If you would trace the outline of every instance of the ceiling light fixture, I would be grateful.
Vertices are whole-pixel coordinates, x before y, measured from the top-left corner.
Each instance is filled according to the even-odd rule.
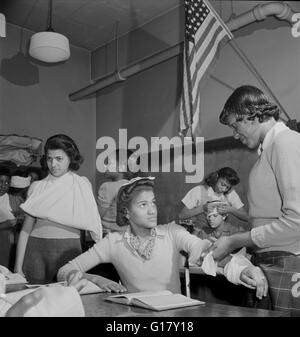
[[[52,27],[52,0],[49,0],[48,17],[47,27],[46,31],[40,32],[32,35],[30,43],[29,52],[30,56],[41,61],[51,63],[59,62],[67,60],[70,56],[69,42],[68,38],[61,34],[55,32]]]

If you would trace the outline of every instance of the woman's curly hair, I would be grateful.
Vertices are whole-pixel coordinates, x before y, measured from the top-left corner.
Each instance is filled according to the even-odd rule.
[[[66,135],[62,134],[57,134],[47,139],[44,148],[44,154],[40,162],[43,169],[48,170],[47,163],[47,155],[49,150],[62,150],[66,153],[70,160],[69,169],[73,171],[77,171],[83,162],[83,156],[81,155],[77,146],[73,139]]]
[[[277,121],[279,118],[280,111],[276,104],[275,104],[259,89],[253,86],[247,85],[239,87],[235,90],[227,100],[221,113],[219,117],[219,121],[223,124],[228,125],[228,117],[231,115],[235,116],[237,121],[241,121],[246,115],[248,120],[254,120],[256,116],[260,123],[268,120],[273,117]]]
[[[117,212],[116,223],[120,226],[125,226],[130,225],[127,215],[131,202],[135,196],[137,196],[140,192],[144,191],[153,190],[154,184],[153,180],[147,178],[143,179],[144,178],[122,186],[119,190],[117,197]]]
[[[215,185],[216,185],[219,178],[223,178],[227,180],[230,184],[232,186],[233,186],[237,185],[240,181],[240,179],[236,171],[233,169],[229,167],[224,167],[216,171],[215,171],[209,174],[204,180],[206,184],[214,189]]]

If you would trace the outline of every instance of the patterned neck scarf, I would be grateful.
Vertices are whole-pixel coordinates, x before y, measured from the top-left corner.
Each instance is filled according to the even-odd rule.
[[[149,238],[143,242],[141,242],[141,239],[137,236],[133,234],[131,228],[129,230],[129,238],[128,242],[130,245],[135,251],[139,256],[147,260],[149,260],[151,257],[155,242],[156,236],[156,232],[155,228],[152,228],[150,234],[150,238]]]

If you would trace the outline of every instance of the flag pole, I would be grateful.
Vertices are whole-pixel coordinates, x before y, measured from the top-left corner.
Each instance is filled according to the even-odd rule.
[[[287,113],[270,88],[266,82],[259,73],[255,67],[246,55],[242,50],[234,39],[233,35],[227,26],[220,17],[219,15],[213,7],[207,0],[203,0],[209,8],[219,20],[223,27],[231,38],[229,40],[229,44],[231,47],[236,53],[247,67],[269,93],[273,99],[277,104],[288,119],[289,120],[291,120],[290,116]]]
[[[241,49],[235,40],[231,40],[230,39],[229,44],[231,47],[236,53],[248,68],[252,73],[264,87],[269,93],[273,99],[277,104],[288,119],[289,120],[291,120],[290,116],[287,113],[270,88],[249,59],[246,55]]]

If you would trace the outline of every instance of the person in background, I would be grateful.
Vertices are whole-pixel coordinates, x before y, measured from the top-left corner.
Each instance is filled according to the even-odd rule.
[[[130,158],[133,153],[131,150],[118,149],[108,155],[105,176],[109,181],[105,182],[100,186],[98,191],[97,202],[100,215],[103,227],[104,235],[110,232],[115,231],[123,231],[124,227],[118,226],[116,222],[116,201],[117,195],[119,190],[122,185],[130,180],[133,176],[132,172],[134,163],[132,158]]]
[[[29,176],[31,180],[30,182],[32,183],[34,182],[42,179],[42,172],[41,168],[37,167],[30,167],[26,169],[27,176]]]
[[[32,183],[28,191],[28,199],[20,206],[26,214],[17,245],[15,272],[25,275],[26,279],[31,283],[43,284],[55,281],[58,269],[68,261],[82,253],[80,231],[88,230],[95,242],[102,238],[102,228],[100,218],[90,182],[86,177],[81,177],[75,173],[79,168],[83,159],[75,142],[69,136],[58,134],[47,139],[44,149],[44,162],[48,169],[49,173],[47,177],[39,181]]]
[[[221,259],[233,250],[246,246],[255,250],[252,261],[263,269],[269,283],[269,294],[267,303],[263,302],[258,303],[252,302],[252,306],[282,310],[294,316],[300,316],[299,276],[300,264],[300,177],[299,173],[300,161],[300,134],[288,128],[283,122],[279,121],[280,109],[261,90],[253,86],[246,85],[236,89],[226,102],[219,118],[221,123],[230,127],[233,131],[234,138],[239,140],[250,149],[258,149],[258,157],[249,174],[249,187],[248,191],[249,213],[252,227],[250,231],[218,239],[212,248],[215,259]]]
[[[111,262],[115,266],[126,289],[131,292],[169,290],[175,293],[181,293],[179,270],[182,259],[179,251],[187,252],[192,263],[198,263],[202,253],[211,245],[210,241],[201,239],[191,234],[183,228],[173,222],[166,225],[157,225],[157,207],[153,188],[154,184],[153,177],[137,177],[121,187],[118,193],[117,202],[117,224],[126,228],[124,232],[115,231],[110,233],[86,252],[68,263],[58,271],[58,281],[67,280],[69,284],[76,283],[81,279],[87,279],[103,288],[103,279],[97,275],[85,273],[100,263]],[[243,280],[250,285],[257,288],[257,296],[262,298],[268,289],[260,269],[253,266],[247,259],[233,259],[228,263],[225,275],[230,281],[239,282]],[[124,287],[116,283],[111,283],[111,291],[125,291]],[[104,281],[105,286],[110,286]]]
[[[217,205],[219,204],[219,201],[210,203],[211,207],[209,207],[212,211],[205,213],[207,220],[208,224],[209,225],[201,228],[195,228],[194,234],[203,239],[208,239],[213,242],[222,236],[227,236],[231,235],[240,231],[244,231],[244,228],[238,228],[237,226],[230,223],[227,220],[228,214],[222,214],[218,212]]]
[[[221,214],[231,214],[244,221],[248,221],[248,216],[243,204],[239,196],[236,192],[233,187],[237,185],[240,181],[236,171],[229,167],[224,167],[216,171],[211,173],[205,178],[204,183],[197,186],[191,189],[182,200],[184,206],[179,215],[179,219],[185,219],[193,217],[207,211],[208,202],[215,201],[220,201],[218,208],[218,212]]]
[[[30,177],[28,177],[26,172],[16,171],[12,174],[9,192],[9,194],[13,196],[17,199],[19,199],[23,202],[26,200],[27,196],[28,189],[31,183],[31,181]]]
[[[13,244],[11,252],[10,265],[9,264],[10,269],[14,269],[16,247],[18,240],[19,234],[21,230],[25,216],[24,212],[20,206],[26,200],[27,194],[28,189],[30,185],[30,179],[25,172],[19,171],[15,171],[11,177],[10,187],[8,192],[10,200],[10,203],[12,207],[14,216],[15,216],[16,222],[15,226],[13,228],[13,240],[12,244]]]
[[[13,203],[11,203],[11,199],[8,193],[10,185],[11,178],[11,174],[9,169],[4,167],[0,167],[0,265],[2,265],[9,268],[12,248],[13,246],[13,229],[16,223],[16,219],[13,212],[17,212],[17,209],[12,207],[17,206]]]

